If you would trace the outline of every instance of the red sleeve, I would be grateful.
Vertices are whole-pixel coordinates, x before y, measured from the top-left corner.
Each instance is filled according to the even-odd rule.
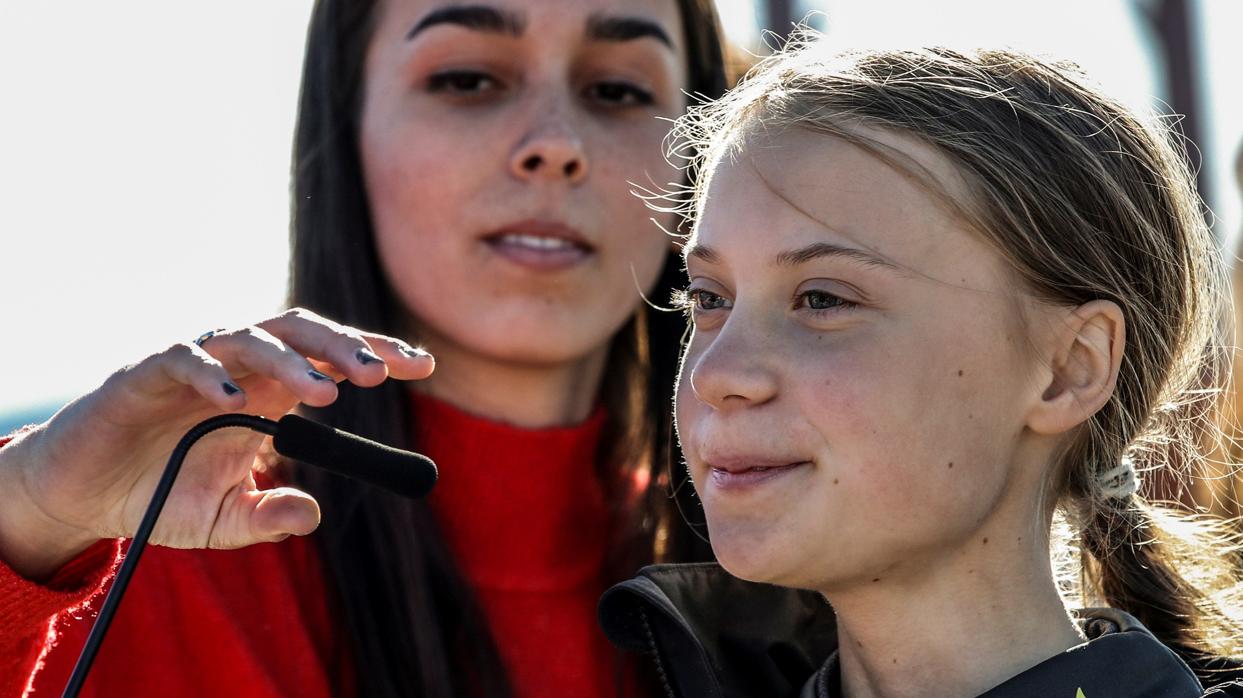
[[[41,667],[43,654],[56,643],[56,636],[52,622],[59,614],[73,611],[83,606],[100,591],[115,572],[120,560],[120,539],[99,541],[67,563],[46,582],[36,583],[21,576],[0,559],[0,698],[15,698],[24,694],[33,675]],[[0,438],[0,448],[8,443],[11,438]]]

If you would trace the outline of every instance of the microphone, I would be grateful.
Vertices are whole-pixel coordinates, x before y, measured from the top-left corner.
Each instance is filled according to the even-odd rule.
[[[413,498],[426,496],[437,481],[437,467],[429,458],[420,454],[398,449],[312,421],[294,414],[288,414],[280,419],[273,435],[273,448],[282,455],[342,475],[360,480],[392,492]]]
[[[275,450],[284,456],[363,481],[408,497],[423,497],[430,491],[437,479],[436,465],[425,456],[397,449],[290,414],[276,422],[262,417],[243,414],[224,414],[204,420],[190,429],[174,448],[124,560],[104,601],[61,698],[77,698],[104,638],[189,450],[200,438],[215,430],[231,427],[243,427],[272,436]]]

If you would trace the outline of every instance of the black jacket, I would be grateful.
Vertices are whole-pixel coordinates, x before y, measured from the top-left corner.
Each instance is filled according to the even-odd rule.
[[[834,615],[826,601],[817,593],[742,581],[728,574],[714,563],[646,566],[637,577],[610,588],[600,600],[599,620],[609,640],[622,649],[650,654],[670,698],[837,698],[839,694]],[[1128,614],[1111,609],[1092,609],[1078,613],[1081,628],[1090,641],[1079,648],[1057,655],[988,691],[978,698],[1078,698],[1158,698],[1243,697],[1243,683],[1222,684],[1206,694],[1189,667]]]

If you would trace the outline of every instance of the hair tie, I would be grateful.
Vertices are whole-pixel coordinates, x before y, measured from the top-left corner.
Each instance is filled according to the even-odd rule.
[[[1097,487],[1101,495],[1107,499],[1124,499],[1133,495],[1139,490],[1140,480],[1132,458],[1124,455],[1114,467],[1099,474],[1096,480]]]

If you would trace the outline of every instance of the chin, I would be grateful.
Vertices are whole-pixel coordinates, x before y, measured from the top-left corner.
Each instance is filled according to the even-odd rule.
[[[537,313],[528,311],[511,315],[496,323],[461,328],[469,346],[474,346],[479,353],[490,355],[507,362],[537,365],[554,365],[580,360],[610,345],[619,329],[630,316],[624,316],[619,323],[603,323],[599,321],[600,314],[596,314],[596,322],[584,322],[584,316],[590,317],[589,313],[563,314],[541,317]]]
[[[552,367],[581,361],[611,342],[611,335],[602,339],[598,337],[583,338],[573,336],[568,333],[558,333],[550,329],[546,332],[530,331],[495,337],[483,337],[474,343],[480,354],[491,356],[494,360],[511,364],[538,367]]]
[[[746,581],[790,586],[783,581],[788,575],[782,574],[789,566],[789,561],[782,559],[776,554],[780,548],[771,544],[762,536],[724,529],[718,533],[718,528],[709,524],[710,539],[715,556],[722,567],[732,575]]]

